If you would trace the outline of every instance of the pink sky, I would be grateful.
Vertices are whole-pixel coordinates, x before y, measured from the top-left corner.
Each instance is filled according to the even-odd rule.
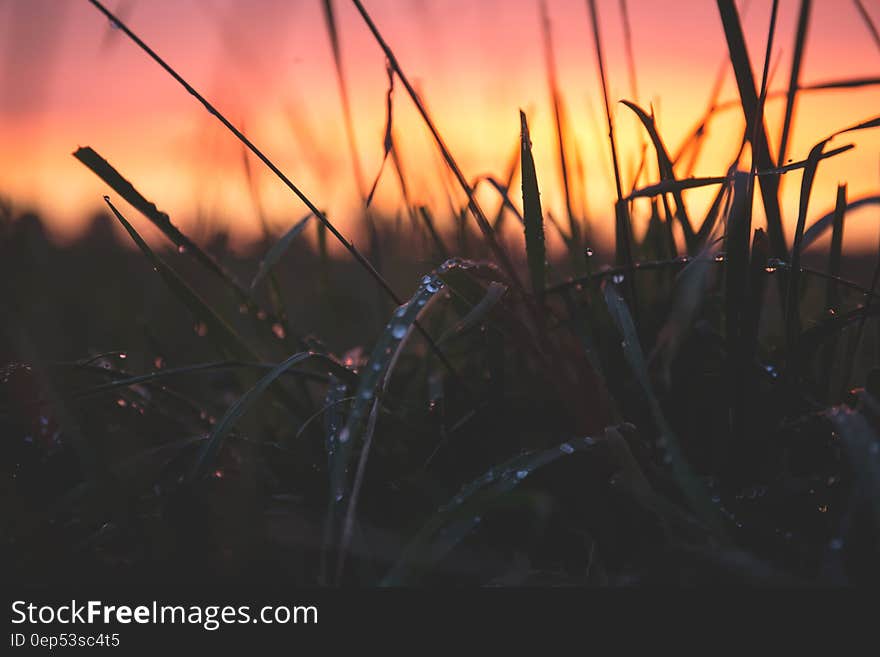
[[[78,146],[92,145],[183,227],[194,230],[198,217],[228,228],[241,242],[258,234],[258,221],[242,174],[240,145],[163,71],[109,24],[86,0],[0,0],[0,191],[18,206],[38,209],[60,239],[77,235],[107,189],[69,154]],[[338,224],[356,236],[357,199],[320,0],[150,0],[108,0],[125,22],[256,142]],[[364,0],[366,6],[426,100],[444,136],[468,176],[502,172],[517,142],[519,107],[528,111],[545,208],[563,214],[536,0]],[[707,0],[629,1],[641,105],[653,103],[661,133],[672,152],[703,112],[727,47],[715,3]],[[611,179],[588,15],[585,0],[547,0],[553,28],[560,84],[588,181],[588,208],[601,234],[610,234]],[[880,52],[851,1],[815,1],[801,80],[805,83],[880,75]],[[383,56],[349,1],[336,0],[362,164],[371,179],[382,156],[386,79]],[[802,160],[815,142],[834,131],[878,114],[880,86],[851,91],[802,94],[789,154]],[[838,182],[848,182],[851,199],[877,190],[880,179],[880,130],[838,139],[834,145],[855,142],[857,149],[822,164],[813,192],[814,216],[830,208]],[[400,85],[395,92],[395,132],[416,201],[444,208],[446,196],[435,151]],[[612,100],[630,96],[618,0],[599,0]],[[697,175],[722,175],[741,136],[742,114],[731,110],[713,122]],[[280,230],[303,213],[301,205],[271,174],[255,164],[262,200],[273,226]],[[799,1],[782,0],[774,57],[779,62],[771,89],[786,89]],[[743,21],[756,74],[760,76],[771,2],[752,0]],[[643,135],[626,108],[615,106],[623,172],[634,169]],[[854,214],[847,227],[847,247],[874,250],[877,240],[876,209]],[[800,173],[783,182],[783,207],[793,230]],[[392,176],[381,183],[376,203],[394,213],[400,202]],[[772,145],[778,145],[783,102],[773,100],[766,110]],[[727,79],[721,99],[736,99],[732,73]],[[880,23],[880,4],[868,1],[868,12]]]

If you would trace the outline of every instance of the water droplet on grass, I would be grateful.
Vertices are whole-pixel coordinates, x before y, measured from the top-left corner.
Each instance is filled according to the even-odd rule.
[[[277,338],[282,340],[286,337],[286,333],[284,328],[281,324],[276,322],[272,326],[272,330],[274,334]]]
[[[407,331],[407,326],[402,323],[398,323],[393,326],[391,330],[391,334],[395,339],[399,340],[403,338]]]
[[[575,449],[569,444],[567,443],[563,443],[559,448],[562,452],[566,454],[570,454],[574,453]]]

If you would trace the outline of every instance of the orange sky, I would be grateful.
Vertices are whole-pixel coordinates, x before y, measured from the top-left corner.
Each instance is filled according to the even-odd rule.
[[[197,230],[198,218],[228,227],[240,243],[258,235],[259,227],[242,172],[240,145],[163,71],[116,31],[84,0],[0,0],[0,194],[11,197],[17,206],[38,208],[59,240],[77,235],[107,188],[69,154],[78,146],[91,145],[185,229]],[[261,147],[340,227],[356,236],[357,199],[320,0],[108,0],[134,30]],[[500,176],[518,139],[518,108],[528,111],[545,209],[563,215],[536,0],[364,0],[366,6],[426,100],[443,135],[468,177],[490,172]],[[662,135],[672,152],[704,111],[727,46],[714,0],[645,1],[629,0],[641,105],[653,103]],[[547,0],[553,28],[560,84],[588,181],[588,208],[601,234],[609,235],[613,186],[585,0]],[[805,83],[880,75],[880,53],[850,0],[815,0],[801,81]],[[374,175],[382,156],[386,82],[383,56],[348,0],[336,0],[362,164],[368,179]],[[851,91],[802,94],[789,154],[804,159],[813,144],[831,132],[879,114],[880,86]],[[399,84],[395,94],[395,131],[415,202],[447,207],[437,154]],[[837,182],[849,182],[850,199],[876,191],[880,183],[880,130],[837,139],[833,145],[855,142],[858,148],[821,165],[814,189],[813,216],[830,209]],[[612,100],[631,97],[617,0],[597,0],[602,22]],[[722,175],[740,140],[742,116],[734,109],[714,120],[696,175]],[[281,230],[304,213],[300,204],[271,174],[255,163],[262,200],[273,226]],[[798,0],[782,0],[774,58],[780,60],[771,89],[782,90],[787,86]],[[770,0],[752,0],[743,21],[756,74],[760,74],[770,10]],[[623,172],[634,169],[643,137],[629,111],[618,105],[615,112]],[[846,228],[848,248],[875,249],[878,230],[875,209],[854,213]],[[793,231],[800,174],[792,174],[783,185],[783,207]],[[393,212],[400,206],[396,183],[390,174],[380,185],[376,204]],[[771,101],[766,110],[772,145],[778,145],[783,102]],[[732,75],[727,75],[722,100],[737,98]],[[868,11],[880,23],[880,4],[866,0]]]

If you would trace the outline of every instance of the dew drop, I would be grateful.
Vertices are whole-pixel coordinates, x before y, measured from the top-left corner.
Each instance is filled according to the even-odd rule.
[[[281,324],[276,322],[272,326],[272,330],[274,334],[278,339],[282,340],[286,337],[286,333],[284,328]]]
[[[350,438],[350,433],[347,427],[340,432],[338,439],[338,443],[344,444],[348,442]]]
[[[161,356],[156,356],[153,361],[154,368],[156,369],[160,369],[164,368],[165,364],[164,358]]]
[[[593,248],[587,247],[584,252],[586,257],[592,257],[594,254]]]
[[[207,336],[208,328],[205,322],[199,321],[194,325],[193,329],[197,336],[202,337]]]
[[[118,407],[124,408],[128,405],[125,399],[121,398],[119,398],[116,403]]]
[[[178,245],[177,250],[178,254],[185,254],[187,250],[186,246],[181,244],[182,245]]]
[[[516,477],[519,481],[525,478],[529,475],[529,470],[520,470],[516,472]]]
[[[575,449],[569,444],[567,443],[563,443],[559,448],[562,452],[566,454],[570,454],[574,453]]]
[[[623,274],[617,273],[619,274],[614,274],[612,278],[612,282],[615,284],[621,284],[625,280],[625,276]]]
[[[123,352],[122,352],[118,354],[118,358],[123,360],[127,358],[127,354]]]
[[[391,334],[395,339],[399,340],[403,338],[407,331],[407,326],[402,323],[398,323],[393,326],[391,330]]]

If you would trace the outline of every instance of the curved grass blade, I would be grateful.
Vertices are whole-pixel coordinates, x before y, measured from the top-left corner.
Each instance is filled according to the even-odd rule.
[[[165,369],[145,374],[118,379],[73,393],[73,398],[80,398],[131,386],[162,380],[192,373],[245,368],[256,369],[271,369],[273,365],[261,363],[250,363],[231,361],[219,361]],[[338,376],[343,376],[350,380],[356,380],[356,375],[342,366],[330,357],[323,354],[315,354],[315,359],[320,359],[332,371]],[[317,373],[297,370],[285,373],[322,382],[327,380],[326,375]],[[103,368],[97,368],[96,373],[107,373]]]
[[[805,231],[801,245],[802,250],[810,246],[833,226],[835,217],[835,209],[817,220]],[[848,213],[860,208],[872,205],[880,205],[880,195],[869,195],[846,203],[845,210]]]
[[[613,284],[606,281],[604,285],[604,296],[609,312],[623,339],[622,345],[624,356],[631,369],[649,404],[654,421],[660,433],[656,446],[665,454],[663,460],[671,467],[672,473],[693,512],[699,516],[708,528],[712,529],[718,538],[726,541],[726,533],[723,521],[717,509],[710,499],[703,484],[695,475],[685,460],[677,439],[667,422],[657,399],[653,392],[636,329],[626,303]]]
[[[473,308],[452,327],[443,334],[438,340],[438,344],[442,344],[446,341],[460,335],[481,322],[491,311],[507,291],[508,287],[496,281],[490,282],[485,295]]]
[[[531,279],[533,292],[540,302],[543,298],[545,288],[546,268],[546,253],[544,239],[543,217],[534,160],[532,155],[530,138],[527,120],[524,112],[520,111],[521,135],[521,157],[523,213],[527,260]]]
[[[619,101],[633,111],[639,119],[651,138],[657,157],[658,168],[661,176],[661,182],[667,181],[672,182],[676,180],[674,169],[666,148],[657,130],[655,120],[636,104],[626,100]],[[694,248],[694,242],[695,234],[686,210],[680,189],[673,186],[671,190],[676,206],[676,215],[681,225],[689,251]]]
[[[190,480],[196,480],[202,477],[213,461],[222,446],[224,440],[237,422],[260,398],[265,391],[283,374],[288,370],[314,356],[313,352],[301,352],[291,356],[281,363],[277,365],[234,403],[214,426],[199,454],[189,476]]]
[[[353,445],[358,442],[364,422],[381,385],[383,380],[389,376],[397,355],[401,350],[420,313],[430,300],[445,285],[434,273],[424,276],[418,289],[409,301],[398,308],[377,342],[357,386],[355,398],[345,425],[338,434],[337,446],[330,471],[332,496],[331,507],[337,506],[345,501],[348,491],[347,474]]]
[[[263,258],[260,263],[258,271],[250,285],[251,294],[262,281],[269,274],[288,248],[294,239],[304,231],[310,220],[314,215],[310,212],[295,224],[276,241]]]
[[[418,574],[445,556],[472,531],[482,521],[478,514],[492,501],[514,489],[534,471],[548,465],[565,456],[591,449],[597,442],[593,437],[580,437],[546,450],[530,452],[516,457],[490,469],[480,477],[464,485],[458,493],[429,519],[405,548],[400,558],[381,582],[381,586],[397,586],[413,583]]]

